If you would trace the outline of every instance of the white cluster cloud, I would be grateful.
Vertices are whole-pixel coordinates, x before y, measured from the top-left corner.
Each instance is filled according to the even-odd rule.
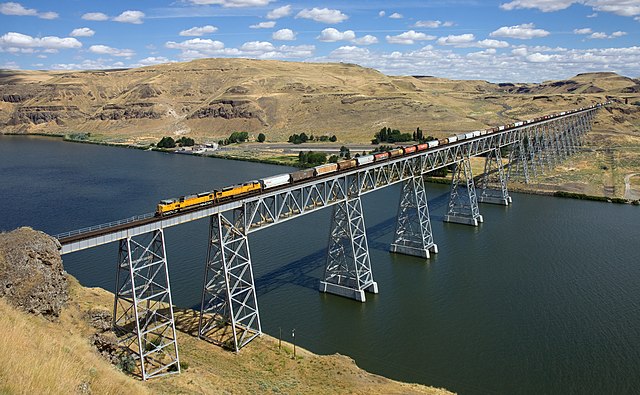
[[[500,8],[505,10],[524,9],[528,9],[535,8],[540,10],[544,12],[550,12],[557,11],[565,9],[569,7],[577,1],[573,0],[515,0],[508,3],[501,4]]]
[[[478,46],[482,47],[483,48],[493,48],[491,49],[500,48],[505,48],[509,47],[509,43],[504,41],[497,40],[491,39],[485,39],[477,42]]]
[[[530,23],[526,24],[511,26],[503,26],[489,34],[492,37],[506,37],[520,39],[529,39],[548,36],[551,33],[542,29],[536,29],[534,23]]]
[[[365,35],[365,36],[352,40],[355,44],[360,45],[370,45],[378,43],[378,38],[372,35]]]
[[[119,57],[131,58],[131,57],[135,56],[135,52],[130,49],[120,49],[114,48],[104,45],[93,45],[89,47],[89,51],[96,54],[103,55],[109,55]]]
[[[499,52],[494,48],[463,54],[444,47],[438,48],[428,45],[416,50],[385,52],[372,52],[366,49],[348,46],[337,49],[326,57],[313,59],[319,61],[340,61],[355,62],[367,67],[372,67],[390,75],[434,75],[457,79],[480,79],[494,81],[529,82],[565,78],[578,73],[593,71],[613,71],[626,75],[637,75],[637,64],[640,64],[640,46],[624,48],[600,48],[578,49],[554,48],[539,46],[520,46],[509,52]]]
[[[296,39],[296,33],[290,29],[280,29],[272,34],[272,38],[273,40],[284,41],[292,41]]]
[[[593,32],[591,28],[581,28],[579,29],[574,29],[574,31],[572,31],[576,34],[581,35],[591,34]]]
[[[320,41],[327,42],[348,41],[353,41],[356,37],[355,32],[351,30],[347,30],[342,32],[334,28],[327,28],[322,30],[320,35],[316,38]]]
[[[443,22],[439,20],[425,20],[427,21],[418,20],[413,26],[417,28],[429,28],[450,27],[454,25],[454,23],[453,22],[447,21]]]
[[[387,42],[393,44],[400,44],[409,45],[413,44],[417,41],[423,41],[434,40],[438,37],[419,32],[412,30],[408,31],[395,36],[386,36]]]
[[[276,46],[269,42],[261,41],[256,41],[246,42],[238,48],[226,48],[223,42],[215,40],[195,38],[181,42],[176,42],[170,41],[165,43],[165,48],[180,50],[179,57],[183,60],[190,60],[200,58],[223,56],[240,57],[240,56],[264,59],[276,59],[309,58],[315,53],[315,46],[311,45],[304,45],[292,46],[284,45]]]
[[[582,28],[578,29],[574,29],[573,33],[580,35],[589,35],[589,38],[596,39],[609,39],[621,37],[627,35],[627,32],[621,31],[616,31],[610,34],[610,35],[604,32],[593,32],[591,28]]]
[[[131,65],[129,66],[133,67],[137,67],[148,66],[172,62],[171,60],[165,57],[148,57],[138,61],[138,62]]]
[[[76,39],[71,37],[62,38],[55,36],[49,36],[38,38],[15,32],[8,32],[0,37],[0,52],[25,53],[31,53],[36,52],[36,50],[42,49],[46,52],[56,52],[61,49],[74,49],[82,47],[82,43]]]
[[[298,18],[310,19],[318,22],[330,24],[341,23],[349,18],[347,15],[336,9],[320,8],[315,7],[312,9],[308,9],[306,8],[300,11],[296,16]]]
[[[403,17],[403,15],[399,13],[395,12],[390,15],[389,14],[389,18],[394,19],[402,19]]]
[[[475,41],[475,36],[472,34],[466,33],[468,34],[454,35],[449,35],[445,37],[440,37],[436,42],[440,45],[465,46]]]
[[[590,7],[595,11],[599,11],[608,12],[623,16],[633,16],[640,15],[640,3],[636,0],[515,0],[510,2],[501,4],[500,7],[505,10],[524,9],[538,9],[544,12],[550,12],[559,11],[568,8],[574,4],[579,4]]]
[[[85,60],[79,63],[59,63],[51,65],[51,69],[56,70],[79,70],[102,69],[107,69],[121,68],[126,67],[124,63],[119,61],[117,62],[109,62],[104,59],[98,59],[96,60]]]
[[[92,29],[84,27],[85,28],[77,28],[73,30],[70,34],[71,37],[91,37],[96,33]]]
[[[250,24],[250,28],[255,29],[271,28],[275,27],[276,23],[275,21],[264,21],[266,22],[261,22],[257,24],[251,25]]]
[[[210,25],[204,25],[206,26],[198,27],[193,27],[189,29],[184,30],[179,33],[180,36],[196,36],[196,37],[205,35],[206,34],[210,34],[215,32],[219,29],[217,27]]]
[[[92,13],[87,13],[83,14],[81,18],[85,20],[96,21],[104,21],[109,20],[109,16],[103,13],[97,12],[90,12]]]
[[[267,19],[279,19],[291,15],[292,11],[291,5],[287,5],[285,6],[279,7],[267,13]]]
[[[144,23],[142,19],[146,16],[143,12],[134,10],[128,10],[123,12],[112,20],[114,21],[124,23],[140,24]]]
[[[189,2],[196,5],[219,5],[226,8],[256,7],[265,6],[276,0],[186,0]]]
[[[4,3],[0,3],[0,13],[5,15],[20,16],[35,16],[42,19],[56,19],[60,16],[55,12],[47,11],[49,12],[40,12],[35,9],[30,9],[26,8],[19,3],[15,2],[8,2]]]
[[[127,10],[115,17],[111,18],[106,14],[99,12],[95,12],[87,13],[83,14],[81,18],[85,20],[98,21],[105,21],[110,20],[123,23],[142,24],[145,15],[142,11],[132,10]]]
[[[627,33],[622,31],[616,31],[609,35],[607,33],[601,32],[595,32],[590,35],[590,38],[595,39],[611,39],[621,37],[625,35],[627,35]]]

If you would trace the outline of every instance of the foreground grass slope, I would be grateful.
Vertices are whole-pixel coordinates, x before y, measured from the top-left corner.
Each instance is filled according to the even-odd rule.
[[[184,330],[178,333],[181,362],[189,364],[182,374],[143,382],[125,375],[99,356],[90,344],[89,339],[94,331],[87,322],[85,317],[87,310],[99,308],[107,310],[112,306],[113,295],[101,289],[82,287],[70,276],[70,301],[57,322],[50,322],[42,318],[19,312],[0,299],[0,364],[0,394],[84,393],[103,394],[192,393],[223,394],[287,393],[296,394],[344,393],[359,394],[449,394],[447,391],[419,385],[401,383],[368,373],[358,368],[351,359],[340,355],[317,356],[298,347],[297,358],[293,359],[291,346],[285,343],[280,351],[276,340],[266,335],[256,340],[238,354],[227,351],[191,336],[188,332],[195,313],[189,310],[177,312],[178,325]]]

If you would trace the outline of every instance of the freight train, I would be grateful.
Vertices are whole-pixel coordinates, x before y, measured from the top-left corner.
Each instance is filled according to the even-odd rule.
[[[287,174],[282,174],[206,192],[159,201],[156,210],[156,216],[162,216],[198,207],[216,204],[239,197],[247,197],[287,185],[302,182],[317,177],[375,163],[408,155],[412,155],[441,146],[498,132],[522,126],[528,124],[542,121],[592,108],[598,108],[609,103],[597,104],[593,106],[546,116],[483,130],[478,130],[406,147],[398,147],[391,150],[344,160],[297,171]]]

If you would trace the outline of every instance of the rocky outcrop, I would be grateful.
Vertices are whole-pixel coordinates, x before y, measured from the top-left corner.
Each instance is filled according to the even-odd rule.
[[[75,106],[26,106],[18,108],[10,121],[10,125],[18,125],[27,123],[36,124],[36,125],[53,121],[59,124],[63,124],[63,118],[66,118],[79,116],[79,109]]]
[[[59,251],[61,247],[58,241],[42,232],[36,231],[30,228],[25,227],[6,233],[0,234],[0,296],[6,299],[11,305],[29,313],[41,315],[50,319],[58,317],[62,308],[68,299],[68,283]]]
[[[111,105],[112,104],[105,105],[101,111],[91,118],[95,120],[113,120],[146,119],[157,119],[161,118],[162,114],[154,110],[153,103],[133,103],[127,106]]]
[[[258,105],[252,101],[243,99],[218,99],[209,103],[209,105],[197,110],[189,116],[190,119],[199,118],[217,118],[232,119],[239,118],[250,119],[254,118],[259,120],[264,123],[264,119],[265,115],[263,110]]]

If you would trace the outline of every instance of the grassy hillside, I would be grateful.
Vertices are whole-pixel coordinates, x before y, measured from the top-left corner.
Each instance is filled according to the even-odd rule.
[[[116,142],[156,142],[160,136],[187,134],[200,140],[225,138],[233,131],[246,131],[253,135],[263,131],[270,141],[285,141],[291,133],[336,135],[341,142],[368,142],[374,132],[385,126],[411,131],[418,127],[436,136],[504,123],[561,109],[573,108],[604,100],[602,92],[578,96],[574,92],[554,88],[553,84],[519,85],[528,95],[508,84],[492,84],[485,81],[457,81],[431,77],[401,77],[387,76],[375,70],[344,63],[304,63],[243,59],[203,59],[184,63],[175,63],[125,70],[68,72],[44,72],[4,71],[0,75],[0,128],[10,131],[57,133],[91,132],[94,138]],[[552,95],[543,98],[534,95]]]
[[[70,303],[63,311],[57,323],[16,311],[0,298],[0,331],[4,334],[0,338],[0,394],[87,393],[99,394],[196,393],[218,394],[295,393],[309,394],[330,393],[373,394],[449,394],[447,391],[419,385],[401,383],[368,373],[358,368],[351,359],[340,355],[317,356],[298,347],[297,358],[293,359],[291,346],[283,343],[283,350],[278,350],[277,341],[266,335],[256,340],[237,354],[200,340],[183,331],[178,334],[181,362],[189,367],[180,374],[143,382],[125,375],[107,362],[92,347],[89,340],[94,331],[85,318],[88,310],[98,308],[108,310],[112,307],[113,295],[101,289],[81,287],[75,279],[70,278]],[[177,313],[178,327],[188,328],[195,312],[188,310]]]

